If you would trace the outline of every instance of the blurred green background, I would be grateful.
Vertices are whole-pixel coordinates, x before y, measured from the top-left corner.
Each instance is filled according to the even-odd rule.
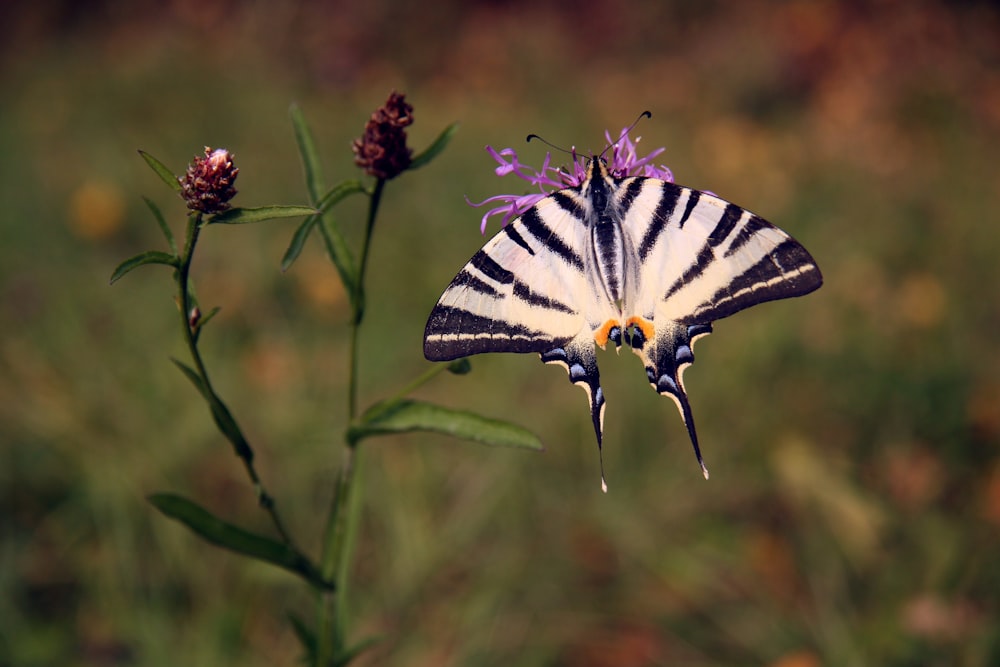
[[[805,299],[768,304],[717,323],[686,379],[712,480],[702,480],[675,407],[651,391],[636,357],[600,355],[608,406],[604,456],[611,493],[603,495],[584,394],[531,355],[476,357],[472,375],[440,377],[420,397],[517,421],[543,437],[545,454],[486,448],[432,436],[373,439],[363,451],[363,515],[351,587],[352,636],[384,635],[368,665],[771,665],[1000,665],[1000,357],[995,336],[1000,322],[1000,9],[975,1],[554,3],[446,1],[429,6],[398,1],[274,3],[39,0],[0,8],[0,291],[0,665],[292,665],[300,654],[284,613],[311,616],[314,602],[298,579],[205,544],[152,509],[144,496],[159,491],[183,492],[229,520],[268,532],[242,470],[170,356],[183,357],[168,271],[146,267],[109,288],[110,269],[127,256],[164,245],[140,195],[157,201],[180,234],[185,210],[135,154],[144,148],[178,171],[207,144],[236,152],[240,205],[307,202],[287,108],[300,103],[317,137],[328,182],[356,176],[349,144],[391,89],[402,90],[416,109],[409,141],[418,150],[455,119],[462,129],[438,161],[389,184],[374,242],[362,356],[362,405],[385,396],[428,367],[420,352],[424,320],[445,285],[480,244],[479,217],[463,200],[523,190],[521,182],[496,180],[483,146],[515,147],[527,163],[540,164],[543,147],[522,144],[527,132],[590,151],[646,108],[654,114],[637,129],[647,150],[660,146],[679,183],[716,192],[763,215],[799,238],[819,261],[827,284]],[[347,302],[317,242],[286,275],[277,267],[296,220],[206,231],[194,273],[203,306],[224,308],[202,339],[216,385],[254,441],[260,469],[302,545],[315,554],[342,452]],[[363,211],[347,205],[339,219],[355,240]]]

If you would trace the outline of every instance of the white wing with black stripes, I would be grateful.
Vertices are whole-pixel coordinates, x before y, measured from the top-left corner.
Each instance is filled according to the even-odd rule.
[[[693,361],[693,342],[712,331],[711,323],[757,303],[806,294],[822,285],[821,273],[810,255],[798,242],[760,217],[709,194],[649,177],[612,178],[600,159],[591,159],[586,178],[579,186],[563,189],[543,199],[502,230],[481,249],[449,285],[431,314],[425,330],[424,352],[429,361],[442,361],[485,352],[538,352],[544,362],[564,365],[572,382],[586,390],[599,449],[602,444],[604,402],[596,360],[595,346],[628,344],[643,361],[651,386],[676,402],[702,469],[707,476],[681,374]]]

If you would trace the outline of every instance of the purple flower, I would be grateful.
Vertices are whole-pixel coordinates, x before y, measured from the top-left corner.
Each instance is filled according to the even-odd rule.
[[[466,200],[471,206],[478,207],[493,205],[483,216],[481,222],[481,230],[484,235],[489,218],[502,214],[501,225],[505,225],[554,191],[568,187],[578,187],[586,178],[585,162],[579,159],[574,149],[571,153],[573,159],[571,169],[551,166],[551,154],[547,153],[540,169],[535,169],[519,161],[516,151],[508,147],[498,151],[487,144],[486,151],[500,164],[494,171],[501,177],[511,173],[537,188],[539,192],[521,195],[496,195],[477,203]],[[610,154],[606,157],[607,167],[611,176],[618,179],[639,175],[673,182],[672,172],[664,165],[654,165],[652,161],[666,149],[661,147],[640,158],[635,147],[640,138],[632,142],[626,128],[619,136],[618,141],[613,141],[609,132],[605,132]]]

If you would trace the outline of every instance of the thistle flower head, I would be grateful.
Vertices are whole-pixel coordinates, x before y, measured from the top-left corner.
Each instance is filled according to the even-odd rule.
[[[574,148],[571,167],[551,167],[551,154],[547,153],[539,170],[520,162],[515,149],[505,148],[499,151],[490,146],[486,146],[486,152],[501,165],[495,168],[495,173],[501,177],[512,173],[538,190],[529,194],[517,195],[495,195],[475,204],[467,199],[470,205],[477,207],[492,205],[483,216],[481,222],[481,230],[484,235],[490,217],[500,215],[502,227],[519,216],[536,203],[556,190],[579,186],[586,178],[586,161],[579,159]],[[636,145],[640,139],[630,140],[627,127],[618,136],[616,141],[606,130],[605,135],[611,153],[605,158],[610,176],[617,179],[639,175],[673,182],[672,172],[666,166],[653,164],[653,160],[665,150],[661,147],[642,157],[637,152]]]
[[[407,147],[405,127],[413,123],[412,106],[405,101],[405,95],[392,91],[385,104],[377,109],[366,124],[363,136],[353,141],[352,148],[355,154],[355,163],[367,173],[379,179],[391,179],[406,169],[411,164],[411,149]]]
[[[229,201],[238,193],[233,184],[239,172],[233,163],[233,156],[228,150],[205,147],[205,158],[196,155],[179,181],[182,187],[181,194],[189,209],[209,214],[223,212],[230,208]]]

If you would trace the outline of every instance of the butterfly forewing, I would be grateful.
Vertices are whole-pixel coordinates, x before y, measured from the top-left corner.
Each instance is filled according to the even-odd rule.
[[[545,199],[499,232],[470,260],[445,291],[431,314],[425,330],[424,355],[430,360],[447,360],[484,352],[544,352],[564,345],[586,328],[580,295],[588,292],[584,269],[585,221],[551,197]]]
[[[642,195],[635,199],[623,219],[623,224],[636,242],[639,250],[642,288],[638,310],[648,312],[654,302],[657,316],[687,323],[708,323],[728,316],[757,303],[806,294],[822,284],[821,274],[809,253],[790,236],[758,216],[713,195],[654,179],[633,179],[642,181]]]

